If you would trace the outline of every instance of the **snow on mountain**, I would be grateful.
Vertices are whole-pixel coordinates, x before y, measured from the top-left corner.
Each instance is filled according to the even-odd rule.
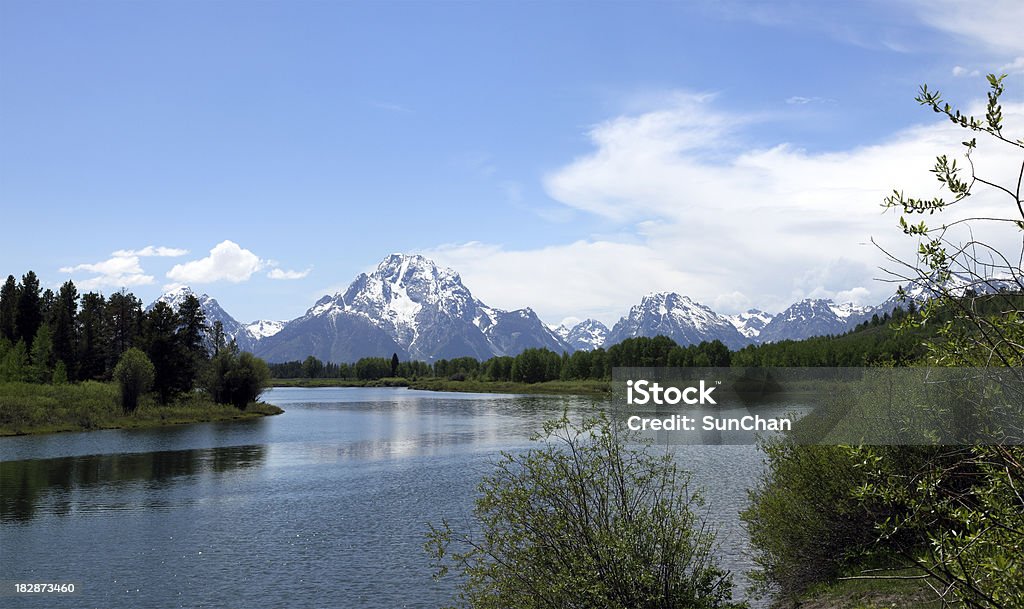
[[[731,349],[737,349],[749,343],[748,339],[741,334],[727,318],[714,312],[708,307],[676,293],[663,292],[650,294],[644,297],[639,304],[632,307],[628,315],[619,320],[608,334],[605,345],[610,346],[629,338],[641,336],[650,337],[665,335],[684,346],[707,341],[720,340]]]
[[[745,337],[749,339],[756,339],[767,324],[773,319],[774,315],[755,309],[750,309],[746,312],[726,317],[739,332]]]
[[[846,320],[852,317],[861,317],[871,309],[870,307],[863,307],[850,303],[837,304],[828,299],[827,303],[832,312],[840,319]]]
[[[564,330],[564,335],[560,330],[558,333],[574,350],[592,350],[604,345],[610,330],[602,322],[592,319],[586,319],[570,329],[561,326],[560,328]]]
[[[187,286],[182,286],[163,294],[147,307],[147,311],[151,310],[157,302],[165,302],[176,311],[188,296],[195,296],[198,300],[206,319],[206,324],[212,328],[215,322],[220,321],[227,341],[235,340],[241,350],[252,351],[258,338],[249,332],[247,327],[237,321],[220,306],[217,300],[204,293],[199,295]]]
[[[288,322],[287,321],[267,320],[258,320],[245,325],[246,331],[253,337],[258,340],[274,335],[281,331]]]
[[[951,273],[949,277],[941,287],[935,276],[908,281],[902,288],[906,296],[906,300],[902,300],[897,292],[877,308],[889,312],[898,306],[907,307],[907,301],[913,300],[919,304],[947,292],[955,297],[962,297],[969,293],[980,294],[993,294],[1004,291],[1013,292],[1024,291],[1024,282],[1021,278],[1021,273],[1016,276],[1005,274],[986,278],[974,277],[958,273]]]
[[[428,361],[440,358],[471,356],[481,360],[497,355],[514,355],[529,347],[545,347],[557,352],[573,350],[528,308],[510,311],[492,308],[474,298],[457,273],[418,255],[391,254],[371,274],[359,274],[345,292],[321,298],[304,316],[289,323],[282,331],[264,340],[258,352],[272,360],[301,359],[310,354],[329,361],[348,361],[369,355],[389,357],[393,351],[404,357]],[[339,342],[341,336],[347,336],[349,340]]]
[[[757,337],[758,342],[778,342],[784,340],[800,340],[816,336],[844,333],[854,327],[875,311],[875,308],[865,308],[849,303],[838,305],[829,299],[804,299],[794,304],[774,317],[762,330]]]

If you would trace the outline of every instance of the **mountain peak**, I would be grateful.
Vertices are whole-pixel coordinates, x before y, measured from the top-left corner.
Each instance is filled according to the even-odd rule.
[[[411,254],[393,253],[383,259],[378,265],[376,269],[370,276],[386,279],[393,283],[404,283],[408,281],[432,281],[448,283],[461,283],[461,278],[457,272],[450,268],[437,265],[434,261],[419,254]]]
[[[681,345],[697,344],[704,341],[720,340],[730,348],[738,348],[747,343],[747,339],[740,333],[729,319],[716,313],[707,306],[674,292],[656,292],[644,296],[639,304],[632,307],[627,317],[620,319],[608,334],[606,343],[611,345],[626,339],[641,336],[651,337],[659,335],[668,336]]]
[[[562,337],[569,345],[578,350],[592,350],[597,348],[603,346],[607,338],[609,330],[604,324],[591,318],[589,318],[575,325],[572,329],[568,329]]]
[[[322,298],[287,333],[277,332],[265,350],[275,359],[291,353],[289,346],[278,350],[274,343],[297,339],[303,325],[334,336],[348,335],[375,349],[396,347],[409,357],[426,360],[471,355],[483,360],[493,355],[514,355],[526,348],[543,346],[558,351],[569,349],[560,337],[547,328],[530,308],[507,311],[491,308],[474,298],[457,272],[418,254],[393,253],[385,257],[372,273],[360,273],[344,292]],[[318,353],[329,359],[347,357],[354,352],[371,352],[366,349],[324,345]]]

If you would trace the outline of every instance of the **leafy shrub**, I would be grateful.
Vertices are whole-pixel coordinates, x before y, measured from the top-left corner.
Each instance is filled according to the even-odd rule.
[[[269,368],[265,362],[249,353],[225,348],[211,360],[207,375],[206,388],[213,400],[218,403],[232,404],[239,409],[244,409],[249,403],[257,400],[268,384],[270,377]]]
[[[120,388],[122,410],[126,413],[131,413],[135,411],[138,405],[139,397],[151,388],[154,382],[155,372],[154,366],[147,356],[140,350],[136,348],[130,348],[123,353],[113,371],[113,375]]]
[[[712,555],[714,535],[693,513],[701,498],[688,488],[689,474],[678,470],[670,455],[654,455],[647,446],[629,447],[630,434],[614,429],[605,417],[588,420],[576,427],[564,417],[545,426],[542,447],[517,454],[505,454],[492,474],[482,479],[471,525],[464,531],[457,531],[445,520],[440,527],[431,527],[426,546],[441,577],[454,567],[462,577],[460,596],[461,605],[477,609],[507,607],[521,609],[570,607],[603,609],[648,608],[713,609],[742,606],[731,603],[731,577],[718,567]]]

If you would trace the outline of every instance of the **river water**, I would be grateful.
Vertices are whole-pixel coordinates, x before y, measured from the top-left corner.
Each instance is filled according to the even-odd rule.
[[[0,607],[59,607],[136,608],[158,607],[435,608],[453,601],[455,581],[434,581],[423,545],[428,522],[466,522],[479,481],[503,451],[526,450],[543,422],[564,412],[584,413],[604,406],[584,398],[440,393],[391,388],[275,388],[263,398],[287,410],[283,415],[242,422],[200,424],[148,430],[118,430],[0,439]],[[752,446],[676,446],[679,460],[706,494],[705,516],[718,528],[720,564],[739,574],[750,567],[745,534],[736,516],[762,469],[761,454]],[[11,594],[14,582],[74,583],[73,595]],[[738,578],[737,594],[743,596],[743,578]]]

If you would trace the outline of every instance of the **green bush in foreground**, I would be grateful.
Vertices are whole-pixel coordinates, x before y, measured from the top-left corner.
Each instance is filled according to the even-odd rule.
[[[120,387],[121,405],[123,410],[126,414],[134,412],[138,406],[139,397],[152,387],[155,375],[155,368],[147,356],[140,350],[136,348],[131,348],[123,353],[112,374]]]
[[[718,567],[712,555],[714,535],[693,511],[701,502],[697,493],[689,491],[689,475],[677,469],[670,454],[654,455],[647,445],[627,446],[634,436],[615,430],[606,418],[590,419],[575,427],[564,417],[545,426],[541,447],[518,454],[504,454],[493,473],[483,479],[470,526],[464,531],[454,530],[448,521],[430,529],[426,547],[442,577],[453,567],[462,577],[459,596],[462,606],[474,608],[663,608],[710,609],[744,606],[731,603],[731,576]]]

